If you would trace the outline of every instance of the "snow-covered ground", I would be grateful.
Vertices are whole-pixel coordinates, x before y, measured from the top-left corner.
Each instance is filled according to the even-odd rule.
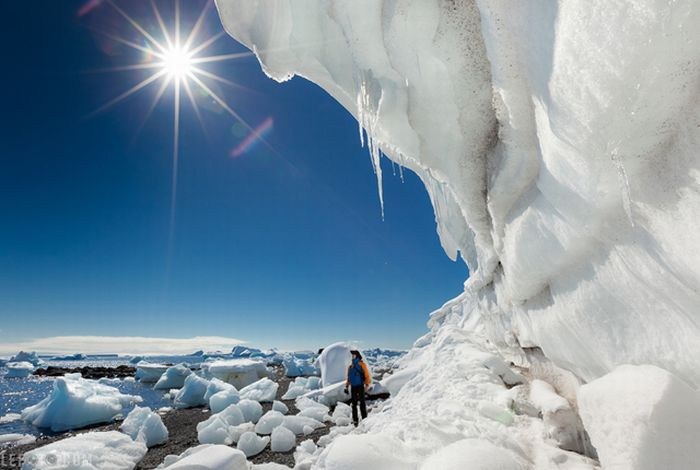
[[[682,429],[663,426],[676,411],[665,399],[674,395],[694,404],[700,383],[700,226],[700,4],[694,0],[584,0],[537,2],[498,0],[367,0],[318,2],[314,0],[216,0],[226,32],[256,52],[265,73],[281,82],[297,75],[317,83],[356,117],[376,171],[381,202],[381,154],[417,173],[425,185],[435,210],[438,233],[448,256],[465,260],[471,273],[463,292],[431,315],[429,335],[419,340],[388,387],[398,393],[384,409],[367,420],[363,434],[340,437],[312,464],[319,468],[445,468],[448,461],[478,462],[498,454],[500,468],[588,468],[597,465],[579,454],[595,455],[580,426],[578,398],[587,404],[582,416],[604,468],[629,469],[645,457],[646,436],[626,439],[626,459],[616,458],[609,441],[616,431],[608,427],[613,410],[616,426],[657,427],[663,434],[654,462],[657,468],[694,469],[672,442],[700,441],[700,422],[688,420]],[[595,384],[617,383],[623,364],[648,365],[661,372],[657,380],[639,383],[639,390],[657,390],[644,403],[650,413],[641,414],[617,402],[615,393]],[[526,383],[509,389],[505,374],[511,362],[521,368]]]

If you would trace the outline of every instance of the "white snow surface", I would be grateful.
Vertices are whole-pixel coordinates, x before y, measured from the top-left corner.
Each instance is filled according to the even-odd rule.
[[[115,431],[106,432],[90,432],[63,439],[27,452],[24,456],[21,470],[132,470],[145,455],[148,449],[142,442],[135,442],[128,435]]]
[[[700,386],[700,231],[696,222],[700,219],[700,4],[694,0],[667,0],[514,2],[507,0],[369,0],[317,2],[313,0],[216,0],[219,15],[228,33],[255,52],[266,74],[281,82],[298,75],[317,83],[357,118],[375,170],[383,205],[381,154],[416,173],[425,185],[434,208],[439,237],[448,256],[465,260],[470,272],[464,291],[430,316],[429,331],[400,362],[400,375],[384,384],[394,398],[363,423],[363,431],[383,435],[376,462],[390,454],[417,465],[451,443],[480,437],[538,468],[591,468],[592,461],[554,448],[542,421],[525,413],[514,417],[506,405],[526,409],[527,402],[515,403],[502,388],[518,375],[502,375],[509,362],[529,368],[534,348],[539,348],[555,370],[570,371],[566,384],[552,383],[554,394],[574,400],[579,383],[592,382],[624,364],[649,364],[665,370],[695,390]],[[319,458],[319,468],[352,468],[331,465],[334,443]],[[536,391],[534,396],[552,417],[562,411]],[[594,407],[585,422],[605,420]]]
[[[32,374],[35,368],[33,364],[29,362],[21,361],[23,362],[9,362],[4,366],[8,369],[5,375],[5,378],[25,378]]]
[[[42,428],[49,428],[53,431],[63,431],[71,429],[76,429],[94,424],[108,422],[124,412],[124,409],[133,404],[141,402],[142,398],[138,396],[123,394],[114,387],[101,384],[94,380],[84,379],[78,374],[67,374],[55,379],[51,393],[44,399],[35,405],[25,408],[21,414],[22,420]]]
[[[602,467],[607,470],[650,470],[666,468],[677,470],[698,469],[698,444],[700,440],[700,394],[686,383],[668,372],[655,366],[639,366],[623,365],[603,377],[581,387],[579,391],[579,405],[582,419],[598,452]]]

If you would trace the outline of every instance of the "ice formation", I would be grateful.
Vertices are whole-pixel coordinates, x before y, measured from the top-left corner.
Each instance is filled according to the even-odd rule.
[[[136,406],[128,415],[120,426],[120,430],[131,437],[135,441],[143,442],[148,448],[167,442],[169,433],[160,416],[149,408]]]
[[[53,431],[62,431],[72,429],[76,429],[98,423],[109,422],[119,415],[123,414],[125,409],[131,405],[142,401],[141,397],[132,395],[122,394],[114,387],[100,384],[93,380],[84,379],[78,374],[67,374],[63,377],[59,377],[54,381],[52,393],[37,404],[24,409],[21,414],[22,420],[42,428],[49,428]]]
[[[255,432],[259,434],[266,435],[272,434],[273,430],[278,427],[283,423],[284,419],[284,415],[278,411],[270,410],[261,417],[258,421],[255,426]]]
[[[241,435],[237,443],[237,449],[243,452],[248,457],[250,457],[258,454],[266,448],[270,441],[270,436],[259,437],[255,432],[247,432]]]
[[[197,406],[202,406],[207,404],[207,400],[203,399],[206,393],[210,382],[195,374],[191,374],[186,377],[183,387],[177,392],[174,398],[174,406],[177,408],[187,408]]]
[[[275,399],[279,385],[277,382],[273,381],[266,377],[265,377],[241,389],[239,392],[242,399],[248,399],[260,402],[271,402]]]
[[[144,456],[148,450],[143,443],[134,441],[128,436],[117,431],[109,431],[107,432],[90,432],[63,439],[27,452],[23,459],[22,470],[102,470],[106,469],[117,470],[132,470]]]
[[[245,455],[240,451],[224,445],[210,445],[206,444],[188,449],[178,456],[173,455],[167,456],[162,464],[157,469],[182,470],[249,470],[248,462]]]
[[[136,364],[136,369],[135,378],[144,383],[154,383],[158,382],[163,374],[167,371],[168,367],[167,365],[153,363],[149,363],[145,361],[141,361]]]
[[[322,386],[325,387],[336,383],[345,381],[347,374],[347,369],[351,362],[350,348],[345,343],[339,342],[330,345],[324,348],[318,359],[321,374]]]
[[[154,389],[161,389],[166,390],[183,387],[185,380],[192,372],[189,367],[183,364],[177,364],[177,365],[169,367],[167,369],[158,380],[154,386]]]
[[[35,367],[32,363],[23,361],[21,362],[9,362],[4,366],[8,369],[5,375],[5,378],[25,378],[32,374]]]
[[[16,433],[10,433],[6,434],[0,434],[0,447],[8,445],[21,445],[30,444],[36,441],[36,437],[32,435]]]
[[[216,378],[233,385],[239,390],[265,377],[268,377],[268,373],[265,360],[253,358],[242,358],[238,359],[220,360],[202,363],[202,371],[204,376],[209,379]]]
[[[241,425],[247,421],[241,410],[237,405],[233,404],[222,411],[211,415],[208,419],[197,424],[198,439],[201,444],[222,444],[229,445],[237,441],[236,431],[235,427]]]
[[[18,363],[21,362],[28,362],[35,366],[39,366],[45,362],[39,358],[36,352],[30,352],[20,351],[19,353],[11,357],[7,362],[11,363],[14,362]]]
[[[435,448],[479,436],[465,420],[461,429],[445,420],[442,435],[420,425],[420,416],[439,421],[481,409],[480,427],[501,418],[492,387],[505,386],[505,378],[483,362],[463,357],[487,353],[526,368],[574,405],[580,384],[594,381],[624,364],[649,364],[665,370],[696,390],[700,383],[700,263],[698,219],[700,208],[700,110],[698,103],[700,76],[700,4],[693,0],[511,2],[507,0],[369,0],[316,2],[312,0],[216,1],[226,31],[255,52],[268,76],[281,82],[297,75],[317,83],[357,118],[381,186],[380,154],[415,172],[425,185],[434,208],[440,241],[450,258],[462,257],[471,271],[463,292],[431,315],[429,332],[402,361],[401,378],[385,384],[393,394],[392,407],[366,423],[366,430],[387,437],[386,449],[393,449],[398,435],[418,453],[399,455],[419,466]],[[492,445],[508,448],[538,468],[556,468],[563,454],[570,463],[577,458],[539,440],[549,432],[520,432],[543,424],[525,413],[514,418],[512,429],[495,428],[488,438]],[[455,385],[454,363],[466,364],[477,375]],[[526,393],[507,402],[528,409]],[[436,401],[417,394],[421,390],[434,390]],[[452,406],[473,399],[473,408]],[[409,407],[416,417],[397,411]],[[688,431],[700,437],[697,425]],[[581,465],[594,465],[581,456]]]
[[[278,426],[271,432],[271,450],[274,452],[287,452],[293,449],[296,445],[296,437],[293,432],[282,426]]]

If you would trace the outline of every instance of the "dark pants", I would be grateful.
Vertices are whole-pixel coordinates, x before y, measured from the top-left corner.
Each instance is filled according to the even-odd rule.
[[[351,389],[352,416],[354,424],[357,425],[358,423],[358,413],[357,406],[359,401],[360,408],[360,412],[363,419],[367,417],[367,413],[366,409],[364,388],[363,384],[358,386],[352,386]]]

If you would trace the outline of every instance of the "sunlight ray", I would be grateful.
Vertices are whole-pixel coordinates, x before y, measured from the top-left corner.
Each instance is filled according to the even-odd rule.
[[[162,70],[155,73],[137,84],[128,90],[106,103],[102,106],[96,110],[92,112],[85,117],[89,118],[92,117],[107,109],[111,107],[147,86],[166,74],[168,71]]]
[[[83,73],[107,73],[123,71],[142,70],[161,68],[164,66],[164,62],[149,62],[151,63],[134,64],[130,65],[118,66],[100,69],[87,70]]]
[[[218,104],[232,116],[242,124],[250,131],[254,130],[246,121],[223,100],[214,92],[202,81],[193,73],[190,73],[188,76],[194,81]]]
[[[233,87],[245,90],[250,91],[248,88],[229,80],[219,76],[213,73],[195,66],[191,67],[192,72]]]
[[[183,80],[183,84],[186,93],[189,99],[196,116],[200,124],[202,130],[208,141],[209,139],[209,135],[204,124],[204,121],[200,111],[199,105],[197,103],[188,80]]]
[[[172,163],[171,186],[171,194],[169,218],[168,247],[168,265],[170,262],[174,239],[175,218],[176,214],[178,174],[179,158],[179,142],[180,120],[180,80],[175,80],[174,87],[174,107],[175,105],[173,124],[173,154]]]
[[[107,0],[107,3],[115,9],[122,16],[139,32],[147,39],[157,47],[165,54],[168,50],[150,34],[137,22],[132,18],[125,12],[114,3],[113,0]]]
[[[179,49],[181,47],[180,36],[180,0],[175,0],[175,47]]]
[[[125,39],[115,35],[103,31],[95,30],[95,32],[115,41],[128,46],[134,49],[147,54],[151,54],[161,59],[163,58],[163,54],[160,52]]]
[[[225,36],[227,34],[223,31],[213,36],[202,43],[191,50],[191,53],[193,56],[204,50],[220,38]]]
[[[155,2],[155,0],[151,0],[152,9],[159,25],[161,29],[163,36],[167,43],[169,48],[173,48],[173,44],[164,22],[161,15],[159,10]]]
[[[211,1],[207,0],[200,14],[190,32],[187,37],[183,46],[184,50],[189,50],[203,23],[207,13],[209,6],[210,8]],[[191,52],[196,53],[195,50]]]
[[[167,88],[171,82],[171,78],[166,76],[156,93],[139,127],[136,132],[136,136],[138,136],[154,111],[164,94]]]
[[[254,56],[254,52],[244,52],[240,53],[236,53],[205,57],[197,58],[192,58],[192,64],[198,64],[214,62],[222,61],[241,58]]]

